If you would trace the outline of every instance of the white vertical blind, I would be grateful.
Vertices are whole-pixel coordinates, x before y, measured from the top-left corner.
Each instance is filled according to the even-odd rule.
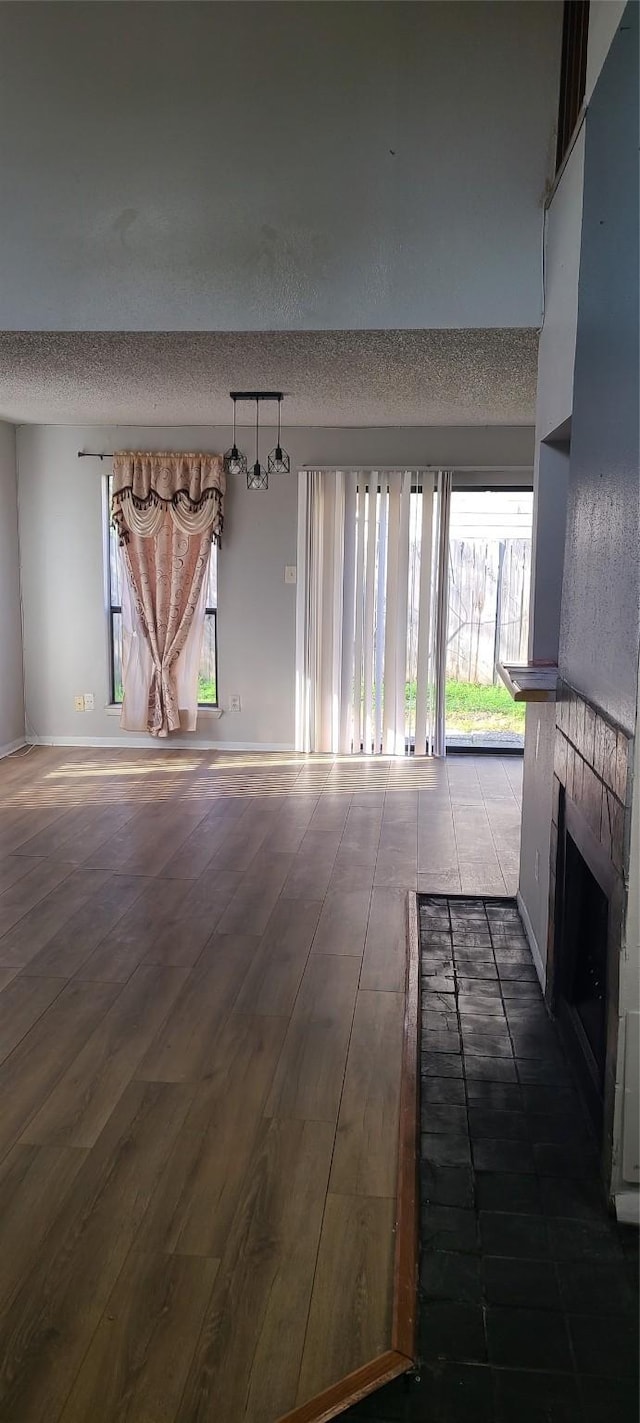
[[[363,643],[364,593],[365,542],[365,489],[361,480],[357,489],[356,540],[355,619],[353,692],[353,751],[360,751],[363,733],[362,722],[362,665]]]
[[[333,616],[332,625],[332,660],[330,714],[330,747],[335,750],[340,744],[342,699],[341,695],[342,677],[344,601],[344,539],[345,517],[345,482],[344,475],[338,471],[335,478],[333,533],[333,575],[332,588],[333,596],[331,600]]]
[[[395,645],[395,740],[394,751],[396,755],[405,754],[407,746],[406,705],[407,671],[408,608],[408,586],[410,555],[410,516],[411,474],[405,471],[401,476],[400,523],[398,549],[398,598],[396,614]]]
[[[386,595],[388,507],[388,493],[386,476],[380,480],[378,539],[378,564],[376,585],[375,640],[375,709],[374,752],[379,753],[382,747],[384,663]]]
[[[385,622],[383,705],[383,749],[386,754],[396,754],[396,676],[397,670],[396,643],[398,600],[399,547],[401,521],[400,517],[401,473],[395,472],[389,475],[389,503],[387,545],[387,576]]]
[[[296,628],[295,731],[295,747],[305,753],[311,751],[309,705],[311,685],[309,662],[309,638],[308,634],[309,614],[309,581],[308,576],[310,560],[310,520],[309,509],[311,474],[301,471],[298,476],[298,524],[297,547]]]
[[[420,559],[416,669],[415,746],[415,755],[426,755],[429,750],[430,730],[432,621],[431,614],[432,601],[431,596],[432,587],[434,478],[432,474],[425,473],[422,480]]]
[[[448,602],[449,531],[452,481],[452,472],[440,471],[438,475],[438,543],[435,620],[434,625],[434,672],[435,704],[433,738],[433,754],[442,758],[446,753],[445,705]]]
[[[377,526],[378,478],[377,474],[369,479],[367,499],[367,534],[364,603],[364,713],[363,750],[369,755],[376,748],[374,742],[373,675],[374,667],[374,629]]]
[[[309,471],[304,499],[300,498],[299,519],[304,520],[307,536],[299,529],[298,547],[307,561],[302,575],[305,593],[298,596],[298,617],[306,620],[297,637],[298,660],[296,732],[298,748],[345,754],[360,751],[398,755],[414,750],[423,755],[429,748],[429,687],[432,674],[432,562],[434,475],[407,470],[380,471]],[[415,682],[415,739],[412,721]],[[311,682],[311,694],[304,695],[306,683]]]
[[[341,678],[341,686],[339,695],[340,713],[340,732],[338,746],[330,749],[338,750],[343,754],[349,754],[352,749],[352,691],[354,656],[355,578],[356,502],[356,480],[350,471],[345,477],[344,555],[343,562],[343,608]]]
[[[324,642],[323,627],[323,597],[325,586],[323,575],[324,561],[324,482],[320,471],[315,473],[312,489],[312,519],[311,542],[312,551],[311,610],[311,683],[313,690],[311,706],[311,744],[323,744],[323,705],[326,694],[326,683],[323,673],[323,646]]]

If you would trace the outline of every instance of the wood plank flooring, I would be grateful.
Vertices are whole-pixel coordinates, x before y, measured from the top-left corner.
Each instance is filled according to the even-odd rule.
[[[450,757],[446,763],[171,751],[34,749],[0,764],[0,1423],[121,1423],[272,1423],[390,1348],[399,1100],[405,989],[405,899],[407,890],[513,894],[517,880],[522,762],[512,758]]]

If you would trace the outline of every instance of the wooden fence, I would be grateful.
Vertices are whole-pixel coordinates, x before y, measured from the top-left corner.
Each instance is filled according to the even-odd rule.
[[[521,538],[500,540],[452,540],[450,545],[447,677],[453,680],[489,685],[498,681],[495,665],[497,659],[505,661],[526,661],[527,656],[531,554],[531,540]]]

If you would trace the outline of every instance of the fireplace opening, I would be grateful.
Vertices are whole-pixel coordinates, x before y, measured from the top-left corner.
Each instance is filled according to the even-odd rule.
[[[591,1057],[593,1075],[602,1092],[603,1088],[606,1050],[606,975],[608,919],[608,901],[570,835],[567,835],[566,857],[567,921],[566,929],[567,947],[565,977],[563,996],[575,1015],[586,1040],[584,1047]]]
[[[554,1005],[566,1046],[580,1080],[595,1125],[598,1129],[602,1126],[608,1027],[608,950],[610,930],[611,865],[604,860],[600,846],[595,846],[576,805],[566,800],[561,818],[563,833],[559,838],[558,860]]]

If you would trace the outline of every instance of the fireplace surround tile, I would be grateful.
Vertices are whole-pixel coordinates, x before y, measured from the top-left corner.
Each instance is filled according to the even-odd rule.
[[[602,815],[600,829],[600,843],[608,852],[617,871],[622,874],[623,866],[624,836],[624,809],[611,790],[605,787],[603,791],[602,802]]]
[[[594,746],[594,768],[599,777],[604,780],[605,752],[605,724],[602,717],[598,714],[596,716]]]
[[[575,747],[580,755],[584,755],[585,735],[585,704],[582,698],[575,692],[572,695],[572,706],[573,710],[572,731],[571,739]]]
[[[616,759],[614,782],[612,788],[620,802],[625,806],[630,803],[631,797],[628,791],[629,767],[629,738],[621,730],[617,734]]]
[[[584,794],[583,786],[585,765],[578,751],[575,750],[573,756],[573,767],[572,798],[576,804],[582,805]]]
[[[603,803],[603,785],[589,764],[583,763],[582,782],[582,809],[590,828],[596,837],[600,838]]]
[[[558,720],[557,728],[562,734],[556,736],[554,752],[554,767],[555,775],[559,782],[566,785],[567,771],[568,744],[563,729],[563,728]]]
[[[589,703],[584,702],[584,723],[583,754],[585,760],[589,766],[593,767],[594,763],[595,747],[595,739],[596,713],[594,709]]]
[[[617,756],[617,730],[600,716],[603,729],[602,735],[603,761],[602,778],[608,788],[613,790],[616,784]]]

